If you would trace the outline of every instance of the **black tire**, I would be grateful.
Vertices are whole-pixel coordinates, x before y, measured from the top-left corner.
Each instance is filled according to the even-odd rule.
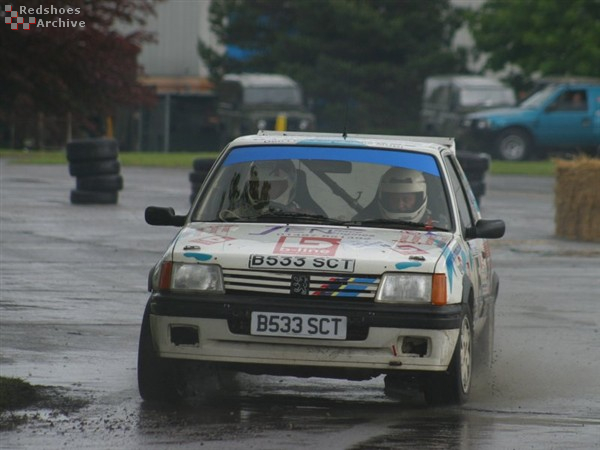
[[[483,374],[488,374],[491,370],[493,363],[493,354],[495,330],[495,313],[494,311],[495,307],[492,307],[488,314],[485,325],[477,344],[477,349],[476,368]]]
[[[497,139],[496,138],[495,148],[497,156],[501,159],[509,161],[523,161],[529,159],[533,156],[533,143],[530,135],[526,132],[517,128],[510,128],[501,132]]]
[[[120,171],[120,161],[113,159],[106,160],[89,161],[73,162],[69,163],[69,172],[71,176],[80,177],[86,177],[98,175],[109,175],[118,174]]]
[[[483,195],[484,195],[486,191],[486,187],[485,182],[481,181],[469,181],[469,184],[474,195],[477,201],[478,205],[481,205],[481,199]]]
[[[193,183],[200,184],[202,184],[204,180],[208,174],[208,170],[202,171],[198,170],[189,173],[189,181]]]
[[[193,162],[193,167],[194,171],[204,172],[208,172],[211,168],[215,161],[215,159],[209,158],[196,158]]]
[[[119,191],[123,189],[123,177],[120,175],[97,175],[99,176],[79,177],[76,180],[76,186],[78,190],[102,192],[108,192]]]
[[[88,139],[86,140],[78,140],[67,143],[66,150],[67,160],[70,162],[75,162],[96,160],[113,159],[118,156],[118,145],[116,140],[108,139]]]
[[[198,192],[202,185],[202,183],[191,183],[191,191],[194,195]]]
[[[91,191],[79,190],[71,190],[70,196],[70,200],[72,204],[116,204],[118,201],[118,192],[114,191],[108,192]]]
[[[161,358],[157,355],[153,344],[150,325],[149,305],[147,304],[143,317],[140,333],[138,350],[137,373],[139,394],[145,401],[156,402],[177,402],[182,399],[181,390],[177,388],[178,384],[178,377],[180,361],[171,359],[165,359]]]
[[[471,173],[479,173],[484,174],[489,170],[490,164],[489,157],[484,154],[476,153],[465,151],[457,151],[456,155],[459,162],[466,174]]]
[[[461,326],[456,346],[448,369],[446,372],[430,374],[425,381],[424,388],[425,401],[430,405],[457,405],[465,403],[467,401],[471,388],[473,357],[473,334],[471,313],[468,307],[461,317]]]

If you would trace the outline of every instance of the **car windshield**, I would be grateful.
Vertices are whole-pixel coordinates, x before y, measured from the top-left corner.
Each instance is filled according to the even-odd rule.
[[[285,86],[281,87],[275,86],[263,86],[259,87],[247,87],[244,91],[244,104],[263,104],[268,103],[277,104],[302,105],[302,94],[298,88]]]
[[[452,222],[446,194],[436,159],[430,155],[406,151],[344,147],[296,146],[249,146],[233,148],[222,161],[218,169],[207,182],[192,215],[192,221],[213,222],[242,222],[305,223],[442,230],[450,230]]]
[[[552,86],[549,86],[545,88],[536,92],[529,97],[524,100],[520,105],[521,108],[533,109],[537,108],[546,102],[548,98],[552,96],[556,92],[556,88]]]

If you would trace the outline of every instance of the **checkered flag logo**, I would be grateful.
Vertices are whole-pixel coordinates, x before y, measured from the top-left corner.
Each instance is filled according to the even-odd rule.
[[[17,11],[12,11],[12,5],[5,5],[5,23],[9,25],[12,30],[18,30],[20,24],[23,30],[30,30],[30,26],[36,23],[36,17],[29,17],[26,23],[24,18],[19,16]]]

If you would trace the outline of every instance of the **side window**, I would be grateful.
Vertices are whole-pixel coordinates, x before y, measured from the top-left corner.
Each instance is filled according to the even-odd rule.
[[[431,103],[437,107],[443,109],[447,108],[447,105],[449,101],[449,90],[447,86],[440,86],[433,91],[431,98]]]
[[[474,225],[472,212],[467,198],[465,190],[461,181],[461,179],[454,162],[450,157],[445,157],[450,180],[451,188],[457,201],[458,208],[459,212],[461,229],[464,231],[468,228]]]
[[[584,111],[588,109],[587,98],[587,94],[585,90],[581,89],[575,90],[568,90],[562,93],[558,98],[553,105],[555,110],[564,111]]]

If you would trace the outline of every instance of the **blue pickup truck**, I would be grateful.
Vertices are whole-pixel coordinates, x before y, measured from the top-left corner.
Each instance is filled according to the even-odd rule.
[[[469,114],[464,118],[457,139],[460,147],[473,151],[488,153],[500,159],[516,161],[544,157],[553,151],[584,151],[592,153],[600,153],[600,81],[582,83],[551,83],[533,94],[516,107],[487,110]]]

